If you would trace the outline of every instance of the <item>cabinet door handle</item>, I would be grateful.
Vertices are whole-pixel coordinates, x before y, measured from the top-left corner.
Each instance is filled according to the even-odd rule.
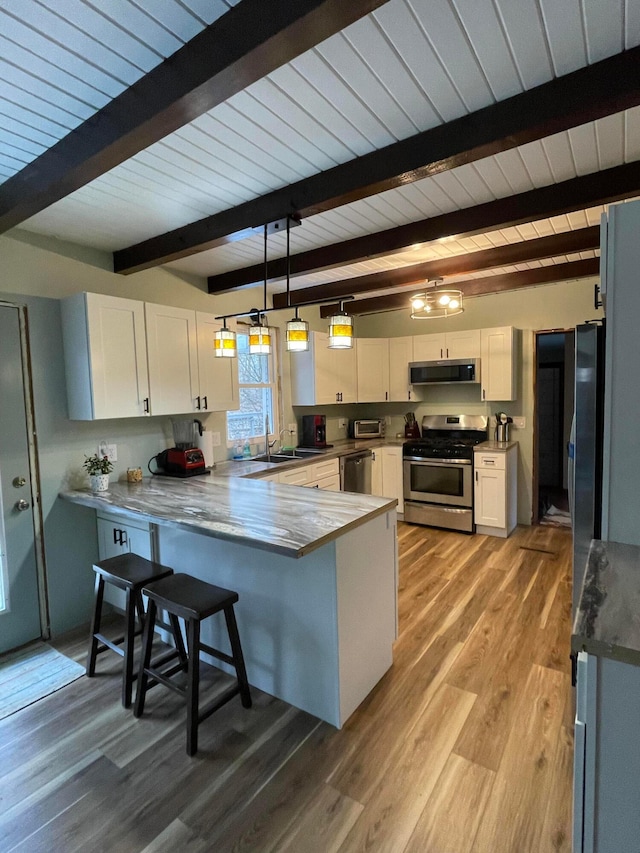
[[[443,350],[441,347],[441,358],[445,357],[443,355]]]
[[[150,410],[149,407],[149,399],[148,397],[143,399],[143,409],[144,413],[148,414]]]
[[[202,399],[203,401],[203,409],[205,409],[205,411],[208,407],[208,398],[206,394]]]
[[[475,479],[477,483],[479,479],[478,475],[478,473],[476,470],[475,475]]]
[[[486,392],[484,388],[482,391],[482,397],[484,401],[486,397]]]
[[[385,401],[388,401],[389,394],[387,390],[385,393]]]
[[[448,354],[446,356],[448,360],[449,356],[449,350],[447,347],[446,353]]]
[[[408,393],[408,399],[410,402],[411,398],[411,390],[409,390]]]
[[[113,540],[114,544],[118,544],[118,539],[117,537],[118,531],[115,527],[113,530]]]
[[[201,400],[200,396],[197,396],[196,398],[196,402],[195,406],[196,410],[200,410],[201,408]]]

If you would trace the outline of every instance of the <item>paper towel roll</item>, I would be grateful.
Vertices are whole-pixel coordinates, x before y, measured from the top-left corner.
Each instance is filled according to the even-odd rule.
[[[204,458],[205,464],[208,467],[213,467],[214,463],[213,444],[213,433],[209,430],[203,430],[203,434],[197,436],[197,447],[202,450]]]

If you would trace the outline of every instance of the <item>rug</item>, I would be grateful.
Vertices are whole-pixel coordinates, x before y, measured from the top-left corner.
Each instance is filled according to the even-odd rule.
[[[39,642],[3,656],[0,660],[0,720],[49,695],[82,676],[85,671],[85,667],[63,655],[45,643]]]
[[[553,505],[550,505],[540,523],[543,525],[571,528],[572,525],[570,513],[566,511],[559,509]]]

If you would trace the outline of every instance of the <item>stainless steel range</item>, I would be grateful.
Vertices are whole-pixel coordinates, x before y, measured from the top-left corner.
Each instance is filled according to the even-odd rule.
[[[405,442],[403,446],[404,492],[404,518],[407,522],[448,528],[473,533],[473,447],[487,439],[488,417],[480,415],[444,415],[439,416],[425,416],[422,421],[422,438]]]

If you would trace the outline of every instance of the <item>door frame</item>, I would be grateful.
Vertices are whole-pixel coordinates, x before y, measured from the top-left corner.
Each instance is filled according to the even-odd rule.
[[[538,345],[539,337],[551,334],[560,334],[575,333],[575,325],[574,327],[533,330],[533,412],[532,471],[532,495],[531,522],[533,526],[540,522],[538,505],[539,501],[539,482],[538,459],[539,432],[538,415]]]
[[[40,472],[38,461],[38,449],[37,434],[35,426],[32,369],[29,340],[28,306],[0,299],[0,308],[18,309],[22,372],[25,396],[26,428],[27,435],[31,501],[33,509],[34,547],[36,567],[41,637],[46,640],[50,638],[50,621],[48,601],[48,591],[43,531],[44,527],[42,513]]]

